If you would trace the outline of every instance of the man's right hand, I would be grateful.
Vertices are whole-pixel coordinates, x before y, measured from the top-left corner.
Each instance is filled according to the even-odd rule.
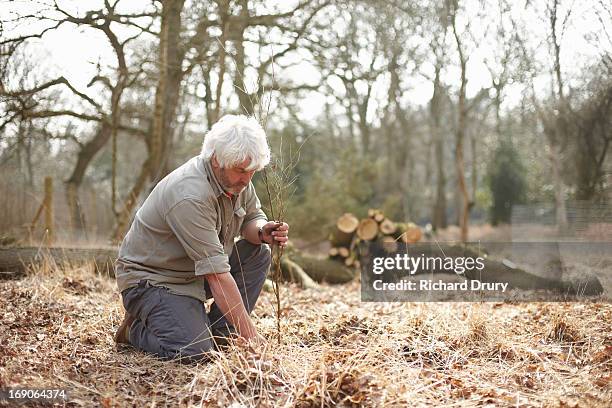
[[[268,342],[266,338],[259,334],[254,337],[249,339],[242,337],[237,338],[235,342],[238,346],[246,348],[250,348],[253,350],[257,350],[261,351],[266,349],[268,345]]]
[[[215,302],[221,311],[227,319],[244,339],[249,340],[257,337],[257,332],[246,310],[234,279],[228,271],[224,273],[212,274],[205,275]]]
[[[261,227],[262,233],[262,237],[263,241],[271,245],[279,245],[282,247],[286,246],[288,241],[288,236],[289,226],[287,223],[281,222],[270,221]]]

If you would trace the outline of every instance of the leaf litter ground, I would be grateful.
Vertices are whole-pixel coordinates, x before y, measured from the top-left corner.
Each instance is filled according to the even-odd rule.
[[[612,305],[594,303],[361,303],[358,282],[340,286],[321,286],[320,290],[302,290],[292,285],[282,287],[282,344],[277,344],[273,294],[264,292],[255,311],[256,326],[270,341],[263,350],[237,345],[214,355],[212,361],[191,366],[162,361],[128,347],[116,347],[112,336],[124,313],[113,279],[95,275],[88,267],[60,268],[47,264],[20,280],[0,282],[0,387],[65,388],[69,393],[68,406],[258,406],[317,407],[340,406],[557,406],[562,407],[607,406],[612,398]]]

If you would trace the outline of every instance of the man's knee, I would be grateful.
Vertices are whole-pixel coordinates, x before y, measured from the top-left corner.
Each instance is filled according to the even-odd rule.
[[[180,330],[176,330],[171,333],[164,333],[163,338],[157,338],[159,346],[156,350],[144,350],[152,352],[164,360],[170,360],[182,363],[191,363],[208,360],[210,356],[210,352],[215,349],[214,344],[208,330],[206,334],[203,334],[194,338],[192,334],[187,334]]]
[[[211,352],[216,349],[211,339],[207,339],[196,344],[190,344],[184,347],[180,347],[169,354],[172,360],[175,360],[181,363],[188,363],[203,362],[209,360],[211,356]]]
[[[209,327],[208,318],[203,304],[197,299],[170,293],[167,288],[153,287],[148,287],[140,294],[142,298],[132,304],[137,304],[141,306],[136,315],[137,320],[133,325],[130,335],[130,342],[137,347],[155,354],[164,359],[169,360],[177,359],[189,362],[205,359],[207,355],[213,348],[212,336]],[[155,294],[147,297],[143,295]]]
[[[160,294],[162,306],[157,314],[158,322],[157,330],[159,335],[160,342],[164,348],[177,357],[195,361],[209,352],[213,347],[211,334],[208,320],[204,306],[199,300],[188,297],[171,294],[166,290],[162,290]]]
[[[271,251],[268,245],[260,245],[259,249],[252,259],[250,267],[255,273],[254,275],[257,276],[257,280],[259,284],[263,285],[272,261]]]
[[[260,250],[257,256],[258,262],[267,267],[269,267],[271,263],[272,259],[270,246],[266,245],[260,245]]]
[[[261,271],[265,274],[271,263],[272,257],[270,247],[267,245],[252,244],[246,240],[240,240],[236,245],[236,250],[237,254],[233,253],[230,261],[233,265],[231,266],[248,266],[248,270],[254,270]]]

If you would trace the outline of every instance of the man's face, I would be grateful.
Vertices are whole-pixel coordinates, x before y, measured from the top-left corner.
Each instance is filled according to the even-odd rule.
[[[213,156],[211,163],[215,174],[222,187],[226,192],[234,195],[238,195],[247,187],[255,172],[255,170],[246,170],[250,163],[250,159],[248,159],[231,168],[221,168],[218,163],[215,157]]]

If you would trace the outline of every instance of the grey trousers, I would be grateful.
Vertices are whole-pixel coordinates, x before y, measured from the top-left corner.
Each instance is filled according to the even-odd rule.
[[[177,359],[181,362],[192,362],[205,359],[210,351],[235,331],[214,302],[208,314],[204,305],[200,300],[191,297],[172,294],[167,289],[153,286],[146,280],[142,280],[137,287],[127,289],[122,292],[123,303],[127,312],[135,318],[130,328],[129,342],[135,347],[164,359]],[[253,309],[262,289],[271,261],[271,254],[268,245],[254,245],[245,240],[239,240],[236,245],[230,259],[231,274],[235,280],[246,309],[250,313]],[[205,283],[207,298],[213,297],[207,284]]]

